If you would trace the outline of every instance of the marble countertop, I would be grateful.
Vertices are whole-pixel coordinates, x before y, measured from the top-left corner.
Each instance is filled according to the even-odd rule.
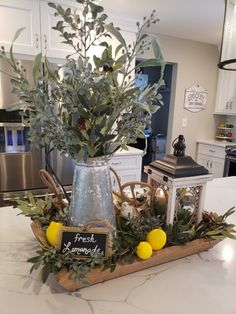
[[[17,216],[18,210],[11,207],[1,207],[0,212],[0,314],[136,314],[236,314],[236,300],[235,296],[236,286],[236,241],[228,239],[223,241],[209,251],[204,252],[115,279],[70,293],[59,287],[52,275],[46,284],[41,283],[37,272],[29,273],[31,265],[25,261],[34,255],[37,245],[30,228],[30,220],[22,216]],[[231,207],[236,205],[236,177],[229,177],[214,180],[208,183],[205,202],[205,208],[211,211],[224,212]],[[230,220],[236,224],[236,213]]]

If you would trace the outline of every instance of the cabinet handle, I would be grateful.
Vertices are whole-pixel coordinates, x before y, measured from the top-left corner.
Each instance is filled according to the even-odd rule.
[[[207,160],[207,169],[209,166],[209,160]]]
[[[228,107],[229,103],[227,100],[226,104],[226,108],[228,111]]]
[[[212,167],[213,161],[211,161],[210,166],[211,169]]]
[[[211,149],[209,149],[209,152],[215,152],[215,150]]]
[[[121,164],[121,162],[111,162],[112,165],[117,165]]]
[[[47,50],[47,37],[44,33],[43,37],[44,39],[44,48],[46,52]]]
[[[36,48],[39,48],[39,35],[40,34],[36,33],[35,34]]]
[[[232,111],[232,100],[230,103],[230,108]]]

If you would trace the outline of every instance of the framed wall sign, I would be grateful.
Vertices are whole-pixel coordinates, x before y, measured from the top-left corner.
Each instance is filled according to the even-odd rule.
[[[208,93],[209,92],[199,85],[194,85],[185,90],[184,107],[186,109],[192,112],[198,112],[205,109],[206,107]]]

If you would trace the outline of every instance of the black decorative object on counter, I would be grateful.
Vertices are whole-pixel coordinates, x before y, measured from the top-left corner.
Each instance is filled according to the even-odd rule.
[[[161,160],[157,160],[151,163],[150,166],[156,169],[158,169],[171,176],[175,178],[182,177],[186,177],[200,175],[204,175],[208,174],[208,170],[202,166],[198,164],[189,156],[185,156],[185,148],[186,150],[185,140],[183,135],[179,135],[173,142],[172,145],[174,149],[174,154],[170,154],[165,156]]]
[[[172,143],[172,147],[174,148],[174,156],[185,156],[185,148],[186,150],[185,140],[183,135],[179,135]]]

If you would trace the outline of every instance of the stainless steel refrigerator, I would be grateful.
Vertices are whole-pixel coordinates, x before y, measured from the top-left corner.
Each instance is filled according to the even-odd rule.
[[[21,118],[18,111],[8,111],[9,106],[17,100],[16,96],[12,92],[12,88],[10,80],[8,76],[0,72],[0,198],[12,194],[17,195],[29,190],[36,191],[40,194],[45,192],[45,186],[42,182],[39,176],[39,170],[43,168],[49,170],[46,164],[46,159],[45,150],[38,150],[32,147],[31,146],[28,139],[28,134],[30,126],[26,126],[21,123]],[[63,186],[68,186],[72,185],[74,164],[70,158],[60,154],[61,153],[55,150],[49,154],[48,159],[50,165]],[[32,61],[18,60],[26,69],[28,73],[32,73]],[[5,60],[0,59],[0,69],[11,74],[11,69]],[[29,74],[27,79],[31,80],[32,79]]]

